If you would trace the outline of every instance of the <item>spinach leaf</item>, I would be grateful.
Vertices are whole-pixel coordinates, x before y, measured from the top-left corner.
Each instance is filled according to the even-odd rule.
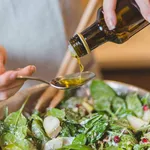
[[[29,141],[25,139],[23,141],[19,141],[15,143],[11,144],[8,145],[3,148],[5,150],[36,150],[35,146]]]
[[[92,97],[94,100],[94,106],[95,110],[99,111],[106,110],[110,112],[110,110],[111,102],[114,97],[115,95],[116,97],[116,94],[107,84],[102,81],[98,80],[93,80],[92,85],[91,83],[90,89]]]
[[[6,130],[0,137],[0,144],[2,147],[6,147],[8,150],[7,146],[10,147],[14,147],[16,142],[21,141],[25,140],[24,139],[27,135],[27,120],[22,114],[22,112],[28,99],[28,97],[25,102],[20,109],[16,112],[14,112],[10,114],[6,117],[4,121],[4,125]]]
[[[26,126],[27,122],[27,120],[22,114],[23,108],[24,110],[25,104],[26,104],[29,97],[25,100],[25,101],[21,108],[16,112],[14,112],[8,115],[6,119],[5,117],[4,123],[11,131],[12,128],[16,128],[22,126]]]
[[[16,128],[22,126],[26,126],[27,122],[27,119],[22,115],[20,109],[19,111],[11,113],[4,121],[5,126],[7,126],[10,130],[14,128]]]
[[[127,95],[126,100],[127,106],[129,110],[133,111],[136,115],[138,117],[142,117],[143,116],[143,112],[142,105],[136,93],[135,94],[131,94]]]
[[[22,150],[22,149],[18,147],[18,146],[14,144],[9,144],[11,145],[7,145],[7,146],[2,149],[4,150]]]
[[[67,146],[63,146],[65,147],[58,149],[61,150],[92,150],[92,148],[88,146],[78,145],[72,145],[74,144]]]
[[[27,126],[19,126],[21,127],[17,127],[15,131],[14,129],[14,134],[16,138],[16,139],[21,140],[23,140],[27,135],[27,128],[28,130]]]
[[[148,94],[147,94],[141,98],[141,101],[143,105],[148,105],[150,108],[150,93]]]
[[[116,97],[113,98],[112,103],[112,109],[116,114],[118,110],[119,113],[119,110],[127,109],[126,108],[125,100],[121,98],[116,96]]]
[[[16,142],[16,138],[14,134],[9,132],[4,132],[0,137],[0,147],[6,147],[4,146],[10,145]]]
[[[18,141],[17,140],[16,145],[22,149],[23,150],[36,150],[36,147],[27,139],[23,139],[25,140]]]
[[[65,112],[66,111],[55,108],[51,108],[53,109],[48,109],[46,115],[46,116],[50,116],[50,115],[58,118],[59,119],[63,120],[65,117]]]
[[[90,87],[91,94],[94,99],[96,99],[100,97],[102,96],[100,95],[105,95],[108,99],[112,99],[112,96],[113,98],[116,94],[114,90],[104,82],[100,80],[93,80]]]
[[[86,136],[85,134],[80,134],[78,135],[77,135],[73,141],[73,143],[71,144],[78,145],[85,145],[86,143],[86,139],[87,141]]]
[[[32,121],[31,130],[32,132],[34,137],[44,142],[45,144],[49,139],[44,130],[42,123],[38,120],[34,120]]]
[[[135,116],[135,114],[132,110],[126,109],[121,110],[117,115],[119,118],[125,118],[129,115],[131,115]]]
[[[49,140],[48,136],[47,136],[45,131],[43,127],[43,122],[42,117],[41,119],[38,115],[34,114],[34,116],[33,114],[31,118],[33,118],[31,125],[31,129],[33,136],[39,140],[40,140],[44,143],[45,143]]]

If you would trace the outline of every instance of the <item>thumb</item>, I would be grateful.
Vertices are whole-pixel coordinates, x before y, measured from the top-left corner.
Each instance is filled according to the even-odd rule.
[[[5,66],[4,65],[6,61],[6,51],[4,47],[0,46],[0,74],[3,74],[5,71]]]

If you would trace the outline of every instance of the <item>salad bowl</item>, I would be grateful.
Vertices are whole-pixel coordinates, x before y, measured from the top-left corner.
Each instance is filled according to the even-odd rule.
[[[26,110],[33,109],[37,99],[39,98],[46,88],[48,88],[48,85],[46,84],[38,84],[40,85],[36,85],[30,88],[28,88],[22,91],[18,92],[18,93],[7,100],[3,101],[0,102],[0,118],[2,118],[4,114],[4,110],[6,106],[7,107],[9,108],[9,113],[16,111],[21,107],[25,100],[28,95],[32,95],[31,96],[29,99],[29,105],[26,106]],[[129,84],[127,84],[122,82],[110,80],[105,80],[103,81],[107,84],[118,93],[126,94],[129,93],[136,92],[140,95],[142,96],[148,94],[149,92],[148,90]],[[85,91],[81,89],[83,89],[82,87],[78,89],[78,90],[81,96],[82,95],[84,94],[81,92]],[[88,83],[87,85],[89,85]]]
[[[149,91],[132,85],[116,81],[106,80],[105,81],[99,80],[94,80],[80,88],[70,91],[66,91],[63,99],[57,107],[58,108],[47,108],[44,113],[33,111],[36,101],[47,87],[45,84],[35,86],[18,93],[9,99],[5,101],[0,102],[0,117],[2,118],[0,122],[0,149],[9,150],[58,150],[130,150],[150,150],[150,96]],[[27,98],[29,94],[31,96]]]

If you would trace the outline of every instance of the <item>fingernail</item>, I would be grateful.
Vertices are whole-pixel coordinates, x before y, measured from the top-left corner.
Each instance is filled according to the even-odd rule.
[[[115,25],[114,24],[113,19],[107,19],[107,25],[109,29],[110,30],[111,30],[115,29]]]
[[[31,67],[30,65],[30,70],[33,74],[36,70],[36,67],[33,65]]]
[[[13,80],[16,79],[17,75],[17,73],[15,72],[11,74],[9,78],[11,79],[9,80]]]

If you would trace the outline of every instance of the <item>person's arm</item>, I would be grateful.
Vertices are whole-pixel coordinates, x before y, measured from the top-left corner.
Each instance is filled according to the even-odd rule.
[[[117,0],[104,0],[103,3],[104,17],[107,25],[110,30],[113,30],[115,28],[117,21],[115,12]],[[145,19],[146,20],[149,22],[150,22],[150,0],[135,0],[140,9],[141,13]]]
[[[24,81],[20,80],[16,80],[16,77],[20,75],[25,75],[29,76],[33,74],[34,73],[36,69],[35,66],[28,66],[24,68],[18,69],[17,70],[5,71],[6,54],[6,52],[4,48],[2,47],[0,47],[0,100],[4,100],[15,94],[21,87],[23,85]]]

